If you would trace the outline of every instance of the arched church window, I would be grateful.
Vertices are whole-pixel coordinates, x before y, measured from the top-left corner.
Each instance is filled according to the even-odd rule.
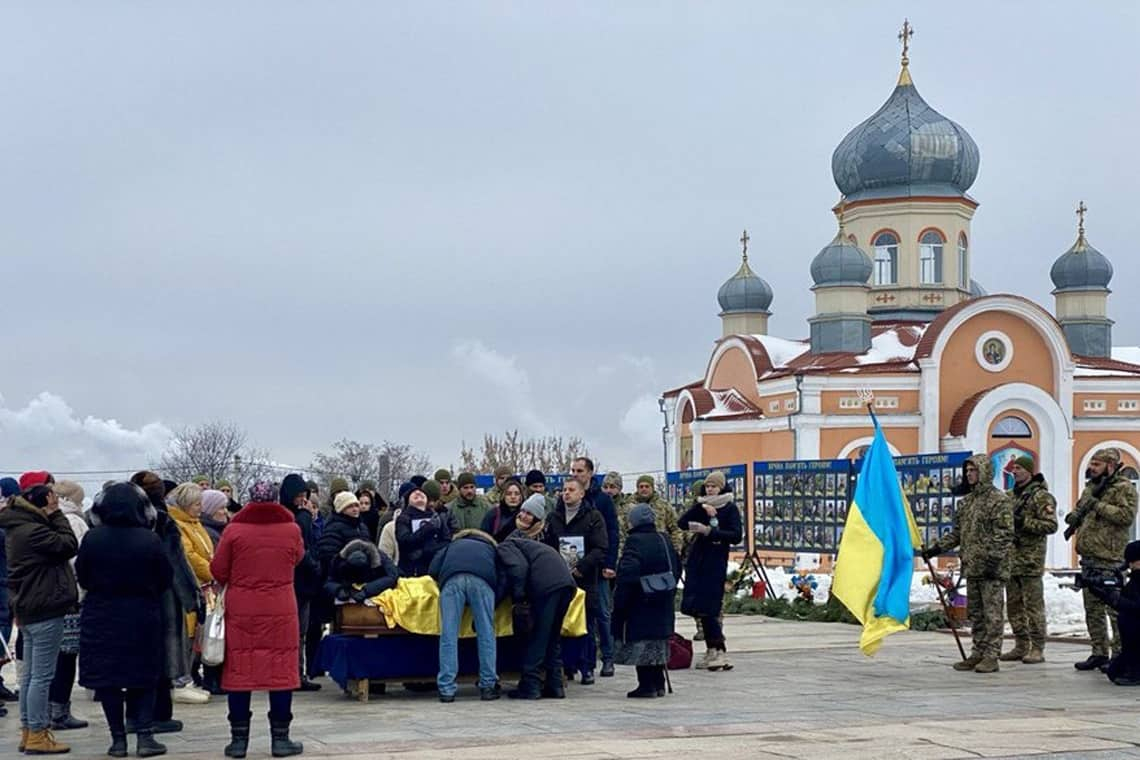
[[[897,284],[898,254],[898,239],[893,233],[884,232],[875,237],[874,244],[874,284],[879,285]]]
[[[923,234],[920,240],[920,282],[924,284],[936,284],[942,282],[942,262],[945,240],[941,233],[934,230],[929,230]]]
[[[991,437],[996,438],[1028,438],[1032,437],[1032,430],[1026,421],[1018,417],[1010,415],[1002,418],[994,425]]]
[[[968,241],[965,233],[960,233],[958,240],[958,260],[959,286],[965,290],[969,290],[969,278],[967,265],[968,253]]]

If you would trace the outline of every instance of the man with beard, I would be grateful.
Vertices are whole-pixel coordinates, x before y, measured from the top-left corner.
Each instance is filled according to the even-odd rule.
[[[968,616],[970,620],[973,643],[970,656],[954,665],[954,670],[984,673],[997,672],[1004,625],[1004,587],[1010,572],[1009,554],[1013,545],[1014,527],[1012,501],[993,483],[993,466],[988,456],[974,454],[963,465],[963,490],[966,494],[959,504],[953,520],[952,529],[921,552],[926,560],[960,546],[963,573],[967,580]]]
[[[1088,577],[1112,575],[1121,565],[1130,530],[1137,514],[1137,493],[1131,482],[1120,474],[1121,456],[1116,448],[1102,448],[1094,453],[1089,465],[1089,479],[1073,511],[1064,517],[1068,527],[1065,532],[1066,539],[1077,535],[1076,546],[1082,574]],[[1114,656],[1120,653],[1121,646],[1116,611],[1086,588],[1082,591],[1087,625],[1093,651],[1089,658],[1074,665],[1077,670],[1092,671],[1108,664],[1110,651]],[[1112,630],[1111,642],[1108,635],[1110,625]]]

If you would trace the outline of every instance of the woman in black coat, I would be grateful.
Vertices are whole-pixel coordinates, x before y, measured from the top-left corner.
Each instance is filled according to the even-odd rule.
[[[116,758],[127,755],[124,703],[138,731],[138,756],[161,754],[165,748],[153,740],[153,717],[157,686],[164,670],[161,597],[171,587],[173,572],[160,538],[149,528],[147,495],[137,486],[127,483],[117,483],[107,488],[95,501],[91,511],[93,526],[83,541],[75,564],[79,583],[87,592],[81,615],[80,636],[79,683],[94,692],[102,707],[114,742],[107,753]]]
[[[706,651],[704,661],[695,666],[713,671],[730,670],[733,666],[727,657],[724,634],[719,619],[722,607],[729,552],[731,547],[741,542],[743,534],[741,515],[733,501],[731,492],[725,492],[726,478],[722,472],[714,471],[704,480],[705,495],[698,498],[696,503],[677,520],[680,529],[689,531],[695,535],[685,566],[685,583],[682,598],[681,612],[700,619],[705,635]]]
[[[357,540],[370,541],[367,526],[361,521],[361,509],[358,499],[351,491],[341,491],[334,499],[334,513],[327,521],[317,542],[317,555],[320,566],[322,579],[327,579],[333,561],[340,551],[352,541]]]
[[[654,512],[648,504],[639,504],[629,512],[628,521],[630,528],[618,566],[612,623],[616,645],[615,663],[636,666],[638,687],[626,695],[631,698],[651,698],[665,695],[665,672],[668,656],[668,641],[674,630],[674,603],[676,582],[680,577],[680,563],[674,548],[664,535],[656,532]],[[648,593],[642,587],[641,578],[667,572],[673,579],[672,589]]]

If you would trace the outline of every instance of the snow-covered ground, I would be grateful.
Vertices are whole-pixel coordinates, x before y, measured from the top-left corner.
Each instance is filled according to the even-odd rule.
[[[1071,583],[1072,579],[1046,574],[1044,578],[1044,591],[1049,635],[1087,637],[1081,593],[1062,587],[1060,583]],[[912,607],[927,605],[937,609],[940,605],[936,588],[932,584],[922,583],[929,573],[917,572],[912,575],[910,598]],[[789,585],[794,574],[780,567],[766,568],[773,592],[776,596],[790,600],[796,597],[798,593]],[[819,573],[810,573],[816,582],[815,598],[818,604],[826,601],[831,583],[831,574]],[[963,593],[968,592],[963,583]]]

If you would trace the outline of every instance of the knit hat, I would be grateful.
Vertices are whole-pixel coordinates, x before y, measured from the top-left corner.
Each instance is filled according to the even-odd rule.
[[[429,502],[434,502],[439,500],[441,496],[442,490],[440,483],[435,480],[427,480],[420,486],[420,490],[428,497]]]
[[[349,491],[340,491],[334,498],[333,503],[334,511],[339,514],[352,505],[359,505],[359,501],[355,495]]]
[[[202,492],[202,506],[201,517],[211,518],[215,513],[227,507],[229,503],[229,499],[221,490],[209,489]]]
[[[401,484],[398,490],[398,497],[401,502],[405,501],[412,491],[417,490],[417,488],[411,481],[406,481]]]
[[[452,481],[452,473],[448,469],[440,468],[434,474],[433,479],[438,482],[447,481]]]
[[[721,491],[725,490],[726,482],[726,477],[722,471],[716,470],[711,473],[705,478],[704,483],[705,486],[714,485]]]
[[[508,477],[514,474],[512,468],[507,465],[500,465],[494,469],[493,473],[496,481],[501,478]]]
[[[319,487],[318,483],[314,480],[307,480],[306,483],[306,487],[311,493],[315,493],[319,491]]]
[[[1110,447],[1098,449],[1091,458],[1109,464],[1119,464],[1121,460],[1121,455],[1118,449]]]
[[[85,494],[84,489],[77,483],[67,480],[57,482],[53,489],[61,499],[66,499],[78,506],[82,505]]]
[[[204,482],[209,484],[210,478],[204,474],[200,474],[195,476],[189,481],[196,484],[200,484]]]
[[[424,483],[429,479],[422,475],[415,475],[410,478],[410,482],[416,487],[418,488],[422,487]]]
[[[646,474],[638,477],[636,482],[638,486],[644,483],[655,487],[656,485],[654,478],[650,475]]]
[[[520,507],[520,511],[524,511],[532,515],[537,520],[541,521],[545,520],[546,508],[546,499],[544,495],[540,494],[533,494],[526,499]]]
[[[260,503],[274,503],[278,502],[278,489],[273,483],[266,481],[257,481],[250,489],[249,493],[251,502]]]
[[[603,479],[602,486],[616,487],[620,490],[623,486],[622,474],[616,471],[611,471],[606,473]]]
[[[228,480],[224,479],[220,479],[214,483],[214,490],[220,490],[225,487],[232,488],[232,484]]]
[[[455,482],[458,488],[467,485],[475,485],[476,481],[475,476],[469,472],[461,472]]]
[[[35,486],[40,485],[45,485],[51,477],[47,471],[30,471],[22,474],[19,479],[19,487],[21,492],[26,491]]]
[[[375,493],[377,490],[376,482],[368,478],[360,481],[357,490],[362,491],[366,490],[371,493]]]
[[[532,469],[525,474],[525,485],[528,486],[539,484],[546,485],[546,479],[544,475],[540,470]]]
[[[1126,547],[1124,551],[1124,559],[1127,564],[1135,561],[1140,560],[1140,541],[1131,541]]]
[[[1032,457],[1025,455],[1021,455],[1014,459],[1013,463],[1019,466],[1031,474],[1035,473],[1035,465]]]
[[[0,479],[0,497],[5,498],[18,494],[20,491],[19,482],[14,478],[7,477]]]
[[[349,491],[348,483],[346,479],[338,476],[331,479],[330,482],[330,496],[334,497],[341,492]]]
[[[647,504],[642,503],[632,508],[628,515],[628,520],[630,529],[634,529],[641,526],[648,525],[653,525],[655,522],[655,516],[651,507]]]

